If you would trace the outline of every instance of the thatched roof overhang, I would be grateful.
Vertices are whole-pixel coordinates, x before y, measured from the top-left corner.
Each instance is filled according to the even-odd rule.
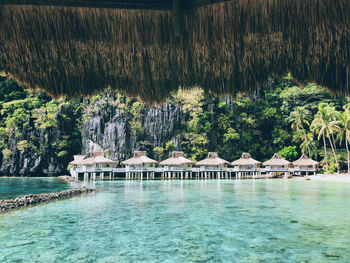
[[[229,162],[219,157],[217,153],[215,152],[209,152],[207,158],[206,158],[202,160],[197,162],[196,165],[199,166],[212,166],[225,165],[229,164]]]
[[[72,157],[75,159],[68,164],[74,165],[77,165],[84,159],[85,155],[75,155]]]
[[[78,163],[80,165],[87,165],[102,164],[106,164],[113,165],[118,163],[114,161],[106,158],[104,157],[97,157],[95,158],[88,158],[83,160]]]
[[[105,164],[114,165],[118,163],[114,161],[104,157],[104,153],[102,152],[90,152],[86,154],[83,159],[77,162],[78,165],[88,165],[101,164]]]
[[[231,165],[235,166],[252,165],[257,165],[262,163],[256,160],[251,157],[250,153],[243,153],[240,159],[236,160],[231,163]]]
[[[172,10],[177,3],[180,9],[184,10],[185,9],[193,8],[210,4],[221,2],[230,1],[228,0],[68,0],[64,1],[60,0],[0,0],[0,4],[11,5],[23,5],[46,6],[51,6],[74,7],[104,8],[127,9],[134,9],[157,10]]]
[[[191,165],[195,163],[191,160],[184,157],[184,153],[179,151],[173,151],[170,158],[167,159],[160,162],[159,164],[163,166],[174,166],[187,165]]]
[[[289,165],[290,163],[290,162],[281,157],[281,155],[277,153],[275,153],[271,159],[267,161],[266,161],[262,164],[265,166],[282,166]]]
[[[293,162],[293,165],[296,166],[304,166],[317,165],[320,163],[312,159],[304,154],[303,154],[299,159]]]
[[[178,20],[173,16],[179,16],[178,12],[168,10],[118,9],[46,6],[28,5],[5,5],[0,8],[0,69],[7,72],[33,88],[40,88],[55,96],[65,96],[72,97],[92,94],[108,86],[151,103],[160,101],[180,87],[200,86],[208,93],[220,94],[255,91],[257,87],[272,75],[282,75],[289,72],[300,81],[314,81],[327,87],[337,93],[349,94],[350,52],[350,0],[331,1],[327,0],[231,0],[231,1],[184,9],[181,14],[181,32],[176,32]],[[35,0],[13,0],[19,3],[31,3]],[[124,1],[135,3],[146,3],[146,1]],[[0,0],[0,3],[10,3],[11,0]],[[205,4],[217,1],[205,1]],[[107,1],[100,1],[101,5]]]
[[[146,156],[146,152],[142,151],[135,151],[133,157],[122,162],[120,163],[123,165],[134,165],[151,164],[158,164],[158,162],[157,161],[150,158]]]

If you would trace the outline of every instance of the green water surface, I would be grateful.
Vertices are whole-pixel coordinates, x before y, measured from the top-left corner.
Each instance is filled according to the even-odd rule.
[[[95,185],[102,190],[91,194],[24,209],[0,215],[0,262],[350,262],[350,184],[296,180],[266,180],[220,181],[212,180],[208,181],[106,181]]]
[[[19,196],[28,194],[47,193],[66,190],[70,188],[70,185],[56,178],[52,177],[51,178],[47,177],[43,178],[37,177],[0,177],[0,200],[15,198]]]

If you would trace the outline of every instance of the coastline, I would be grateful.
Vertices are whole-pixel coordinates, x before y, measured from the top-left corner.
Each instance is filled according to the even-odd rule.
[[[73,197],[79,195],[90,193],[96,190],[88,188],[84,187],[81,187],[53,193],[31,194],[26,195],[11,199],[5,200],[0,200],[0,214],[21,208],[54,201],[68,198]]]

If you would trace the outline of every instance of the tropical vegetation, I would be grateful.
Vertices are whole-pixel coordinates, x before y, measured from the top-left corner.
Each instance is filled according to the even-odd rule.
[[[145,131],[144,117],[151,110],[149,106],[134,98],[129,98],[108,89],[90,98],[82,99],[54,99],[42,92],[32,92],[15,80],[5,75],[0,75],[0,165],[4,166],[11,160],[23,160],[29,156],[37,158],[55,160],[66,167],[73,154],[79,154],[82,148],[82,137],[87,123],[95,116],[106,114],[106,107],[110,115],[117,110],[128,122],[131,133],[138,140],[140,150],[147,150],[150,156],[159,160],[165,158],[175,149],[184,151],[188,157],[196,161],[205,157],[209,151],[217,151],[221,157],[231,161],[239,157],[244,152],[250,152],[254,158],[264,161],[277,152],[290,161],[295,160],[302,153],[322,162],[327,171],[332,172],[343,170],[350,170],[350,100],[345,97],[334,97],[324,88],[311,83],[302,85],[294,81],[290,76],[280,79],[271,78],[264,87],[251,94],[241,94],[219,97],[204,93],[202,89],[180,90],[167,99],[166,103],[181,108],[181,119],[172,132],[173,136],[167,140],[155,141]]]

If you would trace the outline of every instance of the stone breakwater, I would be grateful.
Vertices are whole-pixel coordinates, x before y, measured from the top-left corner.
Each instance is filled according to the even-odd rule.
[[[84,187],[81,188],[71,189],[59,192],[52,193],[32,194],[27,195],[7,200],[0,200],[0,213],[8,212],[8,211],[19,208],[37,204],[44,203],[52,201],[71,197],[82,194],[89,193],[94,191],[94,189],[91,189]]]

